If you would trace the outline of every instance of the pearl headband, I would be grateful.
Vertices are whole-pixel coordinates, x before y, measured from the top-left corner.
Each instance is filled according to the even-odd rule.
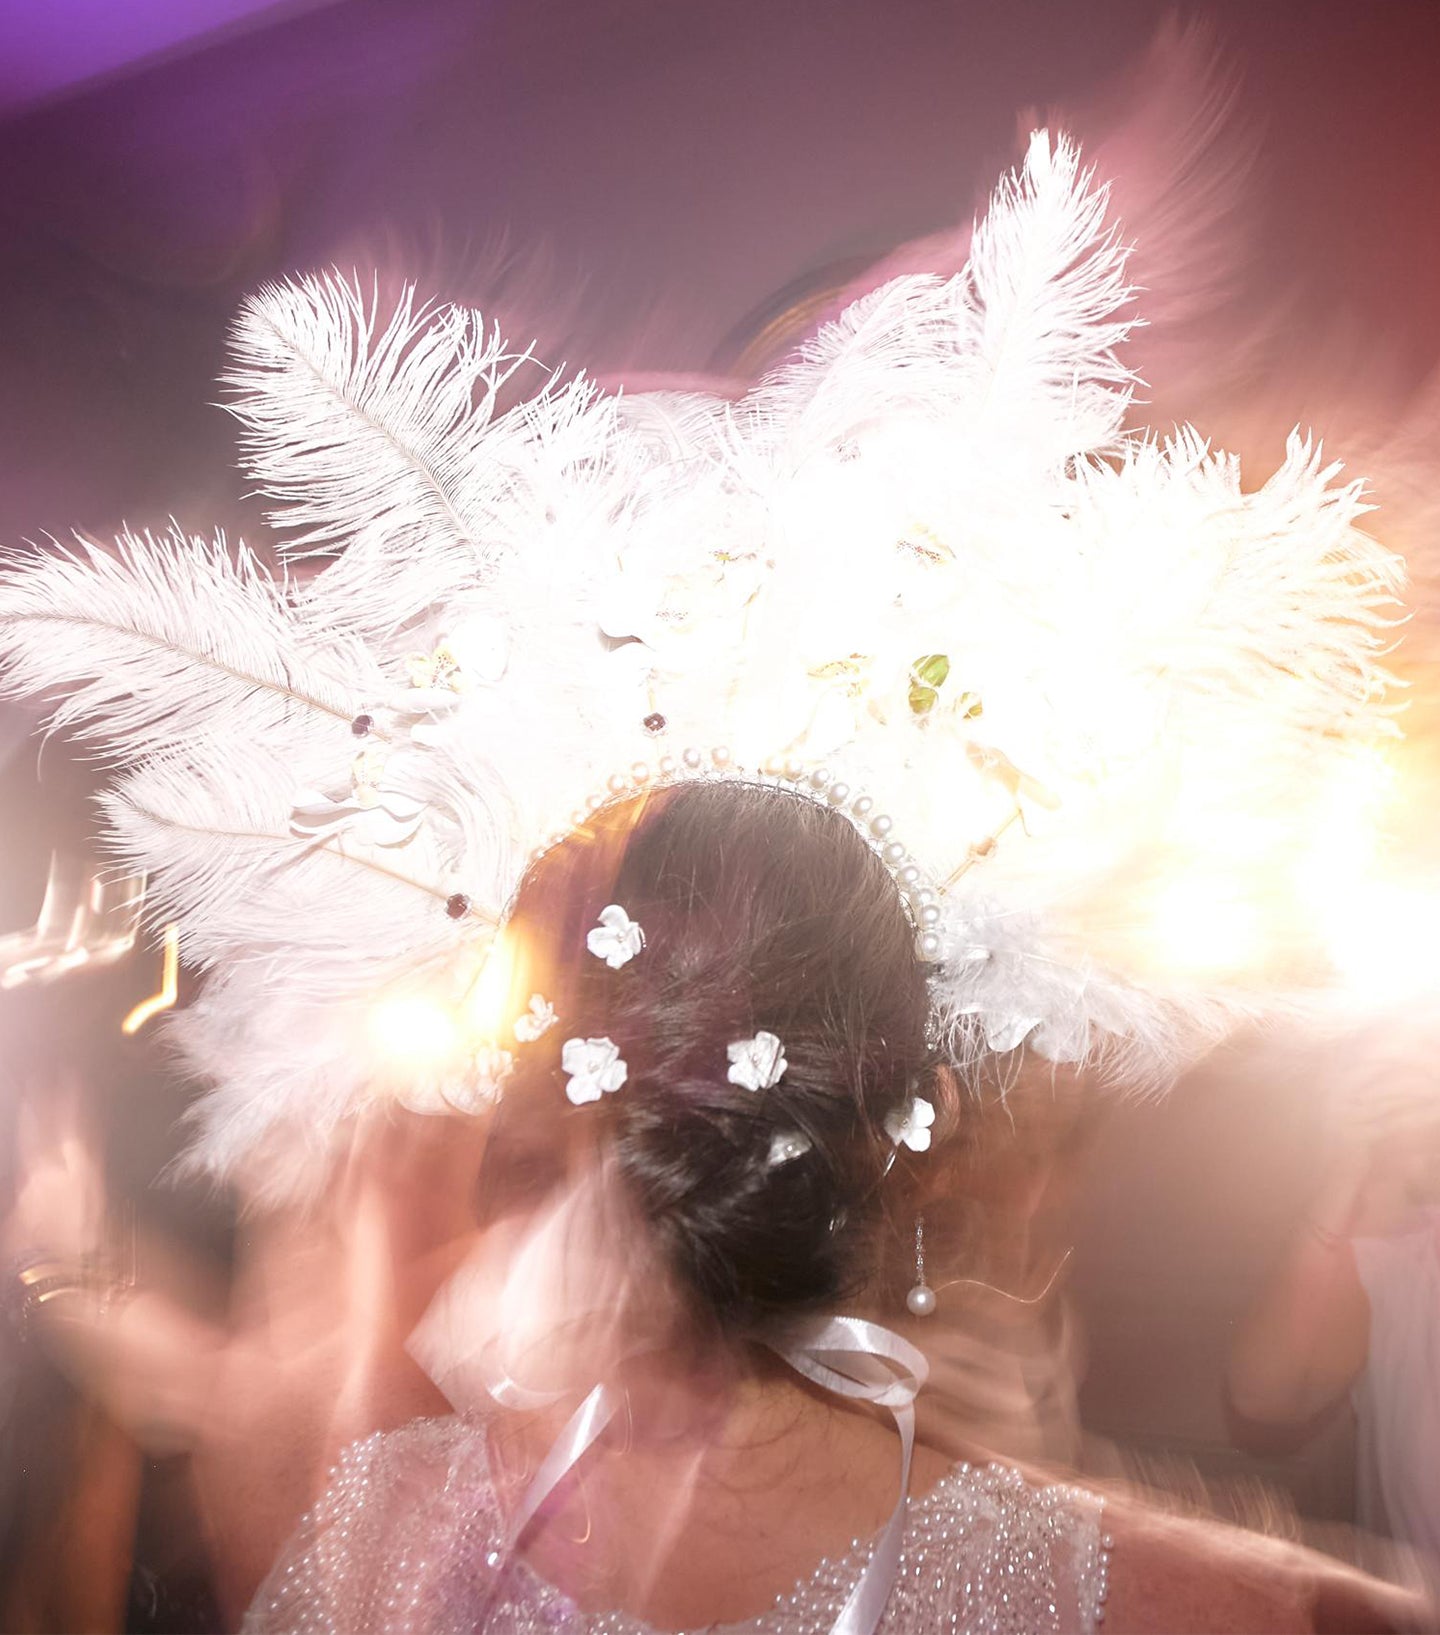
[[[691,746],[678,755],[663,755],[656,764],[638,760],[626,771],[610,774],[605,793],[589,796],[585,808],[571,814],[576,829],[604,807],[652,789],[699,781],[732,781],[790,790],[844,816],[885,866],[896,885],[915,933],[917,956],[926,963],[938,963],[946,956],[939,894],[935,886],[895,834],[893,817],[877,809],[877,801],[823,767],[806,770],[800,759],[790,758],[752,772],[738,764],[726,745],[704,750]],[[546,845],[533,849],[530,860],[536,861],[567,839],[565,832],[555,832]],[[647,730],[664,731],[664,717],[655,714],[647,718]]]

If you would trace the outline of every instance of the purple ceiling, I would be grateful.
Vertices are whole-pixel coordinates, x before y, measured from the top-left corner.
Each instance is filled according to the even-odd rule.
[[[0,113],[11,114],[110,75],[200,44],[215,36],[281,13],[289,15],[301,7],[296,0],[22,0],[0,10]],[[312,6],[328,0],[308,0]]]

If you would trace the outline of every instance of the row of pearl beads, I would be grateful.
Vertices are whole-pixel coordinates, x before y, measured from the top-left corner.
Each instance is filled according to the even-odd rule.
[[[923,960],[934,964],[942,958],[941,912],[936,892],[925,883],[923,873],[893,834],[893,818],[875,810],[875,801],[867,794],[853,792],[848,784],[819,767],[808,772],[797,758],[768,762],[763,775],[795,788],[844,813],[881,858],[900,889],[916,929],[918,951]],[[656,782],[662,785],[696,777],[733,776],[743,772],[726,745],[703,750],[693,746],[683,749],[678,757],[662,756],[654,769],[644,761],[633,762],[628,774],[614,773],[607,781],[607,792],[591,794],[584,810],[571,814],[575,828],[610,801],[634,794]],[[533,859],[563,841],[565,835],[558,833],[532,854]]]
[[[836,809],[843,810],[887,866],[908,905],[917,935],[917,947],[922,959],[933,964],[943,956],[943,940],[939,929],[942,917],[937,895],[925,882],[922,870],[908,855],[905,846],[893,835],[894,823],[888,814],[876,811],[873,797],[852,791],[850,786],[821,766],[806,773],[802,763],[792,758],[776,764],[773,770],[781,781],[802,789]]]
[[[644,761],[633,762],[628,773],[613,773],[608,777],[605,791],[593,793],[587,797],[585,808],[571,812],[572,828],[579,828],[604,806],[651,786],[672,783],[684,778],[726,774],[735,770],[728,747],[721,745],[705,751],[692,747],[685,748],[678,757],[667,755],[661,757],[655,767]],[[535,848],[530,855],[533,862],[566,839],[564,831],[553,832],[544,845]]]

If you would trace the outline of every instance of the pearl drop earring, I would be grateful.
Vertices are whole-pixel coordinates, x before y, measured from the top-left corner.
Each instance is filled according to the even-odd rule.
[[[916,1282],[906,1296],[906,1306],[913,1315],[924,1317],[934,1313],[937,1302],[935,1291],[926,1283],[925,1275],[923,1214],[917,1214],[915,1226],[915,1250]]]

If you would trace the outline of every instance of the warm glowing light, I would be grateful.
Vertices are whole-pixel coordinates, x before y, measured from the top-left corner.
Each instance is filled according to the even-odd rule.
[[[460,1022],[450,1008],[423,994],[394,995],[379,1002],[370,1015],[370,1033],[378,1048],[393,1061],[432,1065],[444,1060],[456,1050],[461,1036]]]
[[[1294,888],[1318,919],[1324,920],[1337,895],[1343,898],[1368,885],[1377,854],[1385,806],[1393,798],[1395,773],[1379,748],[1369,745],[1346,756],[1332,772],[1315,803],[1309,826],[1309,839],[1293,867]]]
[[[466,996],[464,1006],[465,1026],[478,1039],[493,1042],[508,1038],[517,1001],[519,966],[519,952],[514,937],[501,930],[492,940],[484,955],[480,969]]]
[[[1260,914],[1254,904],[1227,893],[1220,881],[1195,876],[1177,882],[1162,893],[1155,902],[1150,941],[1171,967],[1195,974],[1216,974],[1250,968],[1262,958],[1265,944]]]
[[[40,915],[32,928],[0,937],[0,989],[7,990],[31,981],[48,982],[86,965],[110,965],[127,955],[136,943],[145,894],[145,876],[81,875],[79,859],[53,854]]]
[[[1415,821],[1404,805],[1415,797],[1387,745],[1357,749],[1337,765],[1316,804],[1308,844],[1292,871],[1295,886],[1319,931],[1335,974],[1351,998],[1361,1006],[1390,1003],[1440,991],[1440,887],[1427,867],[1416,871],[1415,859],[1404,849],[1394,850],[1395,833]]]
[[[1133,762],[1150,750],[1159,736],[1164,722],[1166,701],[1163,689],[1158,686],[1140,686],[1131,674],[1105,674],[1103,656],[1089,650],[1088,642],[1077,646],[1072,675],[1072,704],[1083,693],[1089,705],[1085,712],[1091,725],[1084,748],[1092,769],[1105,775]]]
[[[1326,939],[1332,963],[1350,993],[1363,1003],[1390,1001],[1440,989],[1440,888],[1371,880],[1331,899],[1325,919]]]
[[[957,754],[937,766],[928,795],[936,851],[942,856],[960,837],[971,848],[982,847],[1016,821],[1021,807],[1017,790],[1009,788],[1001,775],[992,776],[981,770],[969,758]],[[920,825],[907,822],[906,834],[913,832]]]
[[[165,926],[163,943],[161,985],[158,993],[136,1005],[121,1022],[121,1031],[127,1035],[133,1035],[152,1018],[175,1004],[178,992],[179,934],[178,926],[172,923]]]
[[[486,1051],[513,1044],[512,1026],[517,1003],[515,993],[521,970],[518,946],[512,936],[498,934],[476,961],[466,961],[474,975],[467,982],[463,968],[436,979],[436,990],[392,993],[379,999],[370,1010],[368,1028],[377,1049],[394,1065],[422,1069],[458,1061],[463,1055],[483,1062]]]

